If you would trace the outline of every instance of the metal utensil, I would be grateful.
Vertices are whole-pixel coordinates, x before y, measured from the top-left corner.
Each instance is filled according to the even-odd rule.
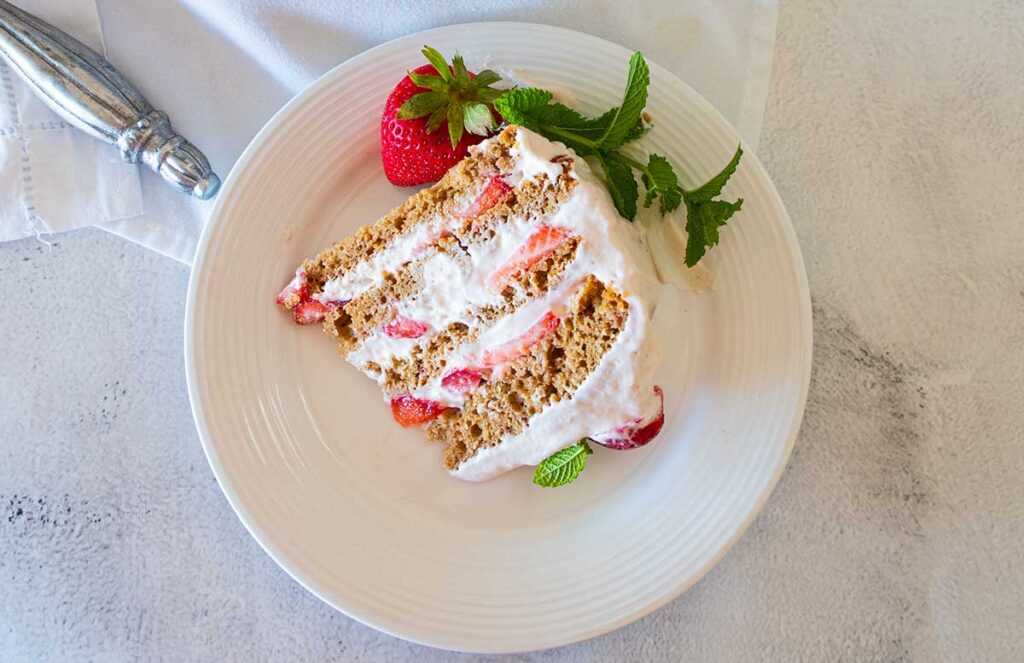
[[[220,182],[203,153],[173,130],[167,115],[154,109],[141,93],[99,54],[59,29],[5,1],[0,0],[0,53],[11,66],[55,112],[71,124],[97,138],[118,146],[122,159],[131,163],[144,163],[174,187],[202,199],[208,199],[216,195]]]

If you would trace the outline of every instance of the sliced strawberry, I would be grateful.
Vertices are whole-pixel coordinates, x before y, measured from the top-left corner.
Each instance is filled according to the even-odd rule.
[[[493,367],[510,362],[529,353],[531,347],[542,341],[557,329],[560,323],[558,316],[549,311],[523,334],[517,338],[506,342],[492,349],[485,350],[482,356],[482,363],[484,367]]]
[[[408,395],[403,395],[392,398],[390,403],[394,420],[404,427],[424,424],[438,417],[446,408],[440,403],[424,399],[418,399]]]
[[[418,338],[422,336],[429,330],[429,326],[424,323],[410,319],[397,313],[395,317],[391,322],[384,326],[383,331],[386,336],[393,338]]]
[[[457,393],[465,394],[473,390],[479,385],[483,378],[482,372],[472,368],[462,368],[447,373],[442,379],[441,383],[443,387]]]
[[[302,270],[298,270],[293,278],[277,296],[276,303],[281,306],[288,308],[292,308],[304,299],[308,299],[308,281],[306,273]]]
[[[508,260],[489,277],[488,284],[493,290],[500,290],[509,279],[527,270],[540,261],[552,254],[570,235],[566,230],[545,224],[541,226],[533,233],[527,239]]]
[[[660,401],[659,412],[655,417],[647,422],[638,420],[620,427],[605,436],[598,436],[590,439],[608,448],[619,450],[626,450],[640,447],[645,445],[658,435],[664,424],[665,419],[664,412],[664,398],[662,389],[655,385],[654,390]]]
[[[322,321],[330,309],[334,308],[330,305],[313,299],[307,299],[302,300],[294,306],[293,311],[295,321],[299,324],[306,325]]]
[[[511,197],[513,190],[498,174],[491,177],[480,193],[476,197],[471,204],[469,208],[463,216],[468,219],[471,219],[481,215],[495,206]]]

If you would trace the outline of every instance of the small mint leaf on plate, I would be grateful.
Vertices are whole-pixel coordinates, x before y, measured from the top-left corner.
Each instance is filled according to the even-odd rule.
[[[541,487],[556,487],[568,484],[575,480],[586,465],[586,456],[594,453],[585,439],[573,445],[557,452],[540,463],[535,470],[533,482]]]

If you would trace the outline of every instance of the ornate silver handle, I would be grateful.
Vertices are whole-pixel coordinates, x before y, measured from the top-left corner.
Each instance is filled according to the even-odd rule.
[[[143,95],[99,54],[62,31],[4,0],[0,0],[0,54],[56,113],[73,125],[106,142],[117,145],[125,162],[145,164],[176,188],[202,199],[213,198],[221,183],[203,153],[174,131],[166,114],[153,108]]]

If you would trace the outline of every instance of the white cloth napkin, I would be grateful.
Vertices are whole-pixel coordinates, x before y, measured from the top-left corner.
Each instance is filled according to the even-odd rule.
[[[140,183],[136,167],[120,161],[117,151],[71,127],[46,107],[7,65],[0,61],[0,241],[52,233],[88,225],[99,224],[141,214],[143,210]],[[17,0],[18,6],[62,27],[67,32],[98,51],[103,51],[99,18],[94,0]]]
[[[677,73],[715,104],[738,128],[750,146],[757,146],[774,47],[776,0],[687,0],[635,2],[604,0],[553,2],[546,0],[457,0],[336,3],[310,0],[97,0],[109,58],[160,108],[169,113],[176,128],[205,152],[222,178],[257,131],[294,94],[336,64],[376,44],[415,31],[457,22],[511,20],[547,23],[591,33],[642,51],[647,57]],[[136,218],[101,224],[109,230],[188,264],[212,204],[193,200],[168,188],[153,173],[141,172],[146,212]]]

